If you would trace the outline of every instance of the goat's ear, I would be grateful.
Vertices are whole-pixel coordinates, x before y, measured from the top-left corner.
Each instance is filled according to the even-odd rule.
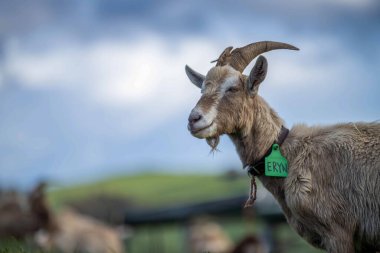
[[[251,71],[247,81],[248,90],[253,94],[257,94],[260,83],[263,82],[266,76],[267,72],[268,64],[266,58],[262,56],[259,56],[254,66]]]
[[[202,84],[205,79],[205,76],[197,72],[192,69],[187,65],[186,64],[185,69],[186,73],[191,82],[195,85],[200,88],[202,87]]]
[[[31,191],[30,196],[30,197],[34,199],[39,198],[41,198],[45,197],[46,186],[47,186],[45,182],[41,182]]]

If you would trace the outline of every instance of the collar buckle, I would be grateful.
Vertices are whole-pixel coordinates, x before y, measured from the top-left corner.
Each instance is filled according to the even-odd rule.
[[[243,169],[246,169],[248,174],[248,176],[252,177],[253,175],[253,177],[256,176],[261,175],[260,171],[256,168],[255,167],[254,165],[248,165]]]

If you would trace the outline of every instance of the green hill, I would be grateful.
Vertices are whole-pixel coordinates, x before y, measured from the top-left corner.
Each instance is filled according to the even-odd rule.
[[[128,198],[137,205],[144,206],[159,206],[202,201],[234,196],[248,193],[249,185],[249,180],[248,176],[239,176],[215,175],[183,174],[169,174],[145,173],[136,175],[113,177],[100,181],[57,189],[49,192],[49,201],[56,207],[60,207],[64,202],[69,201],[77,200],[91,196],[91,195],[104,194],[114,195]]]

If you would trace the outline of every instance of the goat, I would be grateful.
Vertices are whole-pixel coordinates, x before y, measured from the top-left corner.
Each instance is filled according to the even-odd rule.
[[[309,127],[305,125],[294,125],[281,145],[281,153],[288,161],[288,177],[275,177],[267,176],[262,173],[256,173],[257,177],[274,196],[281,206],[289,224],[295,229],[298,234],[314,246],[332,253],[374,252],[380,248],[380,123],[352,123]],[[217,60],[216,66],[211,68],[205,76],[186,66],[186,73],[192,83],[201,89],[201,98],[191,112],[189,118],[188,129],[194,137],[206,139],[210,146],[215,149],[222,134],[227,134],[235,145],[243,165],[252,165],[263,159],[282,132],[283,121],[258,93],[259,85],[265,80],[268,65],[265,57],[259,56],[249,75],[245,76],[241,73],[255,57],[270,50],[279,49],[299,50],[291,45],[277,42],[263,41],[232,50],[232,47],[227,47]]]
[[[192,222],[188,230],[188,244],[190,247],[190,252],[196,253],[201,252],[210,252],[225,253],[229,252],[233,245],[231,240],[221,226],[217,223],[213,221],[202,218],[198,218]]]
[[[42,228],[46,228],[51,225],[48,222],[49,216],[43,190],[46,184],[42,183],[36,186],[26,197],[16,192],[5,192],[0,195],[0,238],[10,238],[23,239],[34,234],[37,231]]]
[[[268,253],[269,251],[267,247],[265,245],[260,239],[253,235],[247,235],[238,242],[235,246],[231,253]]]
[[[54,221],[56,225],[56,229],[52,230],[40,230],[35,237],[37,244],[44,249],[49,251],[53,249],[66,253],[82,252],[101,253],[120,253],[124,252],[121,236],[116,229],[114,229],[92,218],[80,214],[68,208],[66,208],[54,216]]]

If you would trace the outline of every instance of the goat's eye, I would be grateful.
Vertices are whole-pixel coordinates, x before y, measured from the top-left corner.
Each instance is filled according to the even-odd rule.
[[[225,91],[227,92],[231,92],[231,93],[239,91],[238,90],[238,88],[236,87],[230,87]]]

